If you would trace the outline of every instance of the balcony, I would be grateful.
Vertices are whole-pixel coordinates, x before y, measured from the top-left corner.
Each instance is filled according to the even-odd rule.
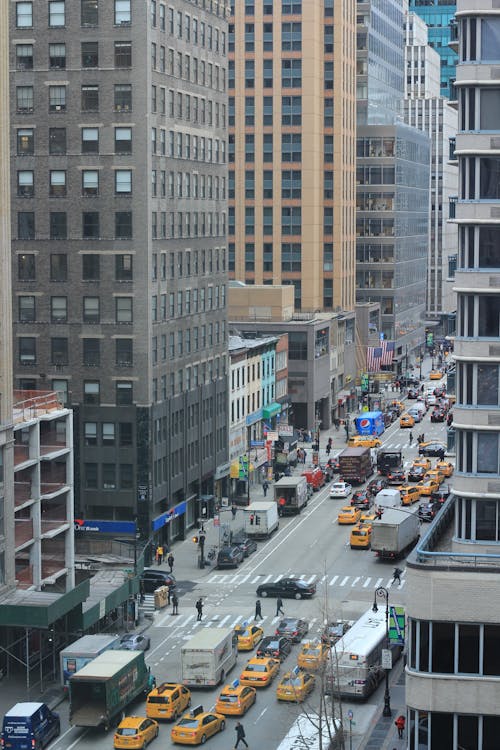
[[[58,455],[67,450],[68,450],[67,442],[65,434],[55,430],[46,430],[45,432],[42,428],[40,436],[40,455],[46,457],[54,454]]]
[[[454,137],[450,137],[449,140],[449,152],[448,161],[452,163],[456,164],[458,163],[458,159],[456,153],[456,138]]]
[[[15,518],[15,548],[16,550],[33,541],[33,522],[31,518]]]
[[[30,459],[30,452],[29,445],[21,444],[15,444],[14,449],[14,467],[18,466],[24,463]]]
[[[67,572],[67,566],[65,556],[65,541],[61,536],[53,540],[43,540],[41,552],[41,582],[48,584],[55,583],[56,580]]]
[[[66,504],[60,502],[56,504],[44,501],[46,502],[42,502],[40,530],[43,537],[52,537],[64,530],[68,526]]]
[[[58,395],[53,391],[36,391],[14,390],[14,422],[17,424],[31,420],[41,415],[60,410],[64,408],[58,398]]]
[[[32,485],[31,481],[14,481],[14,498],[15,508],[17,509],[29,502],[33,502],[32,493]]]

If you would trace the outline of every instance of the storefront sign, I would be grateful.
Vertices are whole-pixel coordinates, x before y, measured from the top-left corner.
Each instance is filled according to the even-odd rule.
[[[152,520],[152,530],[156,531],[169,523],[176,518],[186,513],[187,506],[187,502],[183,501],[173,508],[170,509],[164,513]]]
[[[131,534],[135,535],[136,531],[136,525],[134,522],[120,521],[93,520],[74,519],[74,526],[75,532],[92,532],[114,534]]]

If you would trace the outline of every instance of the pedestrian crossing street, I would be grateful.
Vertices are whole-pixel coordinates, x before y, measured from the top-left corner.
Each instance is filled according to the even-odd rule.
[[[254,622],[254,611],[244,615],[228,614],[219,618],[217,615],[204,615],[202,621],[196,621],[197,614],[175,616],[168,614],[154,623],[154,627],[171,628],[178,628],[193,631],[202,628],[224,628],[222,627],[234,628],[239,624],[246,622]],[[275,626],[284,616],[273,616],[264,614],[261,620],[257,620],[256,624],[265,628]],[[309,634],[311,638],[317,633],[321,632],[322,624],[321,618],[313,618],[309,620]],[[270,606],[275,610],[275,604],[274,600],[270,600]]]
[[[331,577],[326,575],[321,576],[304,574],[298,575],[292,573],[282,574],[277,576],[272,574],[265,576],[261,575],[232,573],[230,574],[214,574],[207,580],[207,584],[224,585],[239,585],[246,583],[253,585],[258,585],[272,582],[275,583],[285,577],[294,577],[299,578],[309,584],[313,582],[327,586],[341,588],[361,588],[373,590],[382,586],[391,589],[393,581],[391,576],[388,580],[386,577],[366,576],[335,575]],[[404,577],[402,577],[400,586],[395,588],[402,589],[406,582]]]

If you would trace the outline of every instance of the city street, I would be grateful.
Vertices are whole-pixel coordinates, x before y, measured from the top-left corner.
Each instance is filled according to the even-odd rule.
[[[231,627],[253,618],[257,584],[292,575],[317,583],[317,594],[312,600],[284,600],[285,616],[299,616],[310,621],[310,637],[318,637],[325,621],[341,619],[355,620],[372,605],[375,587],[389,587],[391,604],[405,604],[405,575],[403,571],[401,586],[392,587],[393,564],[379,562],[370,550],[351,550],[349,544],[350,526],[337,525],[337,514],[344,501],[329,498],[327,485],[312,497],[306,510],[298,517],[281,518],[279,529],[270,540],[259,543],[258,550],[236,570],[197,569],[194,564],[190,573],[186,566],[176,572],[181,592],[179,616],[171,616],[170,610],[158,613],[148,632],[151,637],[151,648],[146,657],[158,682],[180,680],[180,646],[201,627]],[[278,704],[275,695],[276,684],[259,692],[256,704],[242,720],[250,747],[276,748],[302,708],[291,704]],[[62,736],[50,746],[57,750],[111,748],[113,735],[68,727],[68,705],[65,701],[59,708],[62,720]],[[344,714],[352,707],[355,721],[353,747],[358,748],[382,699],[383,686],[364,704],[343,704]],[[416,440],[409,446],[409,430],[400,429],[397,420],[383,434],[383,447],[403,450],[405,468],[409,466],[417,454]],[[235,744],[235,719],[229,718],[224,733],[208,740],[214,750],[226,750]],[[414,437],[424,431],[427,439],[444,439],[445,425],[429,423],[430,410],[421,423],[413,428]],[[264,634],[272,634],[277,623],[275,599],[262,598]],[[193,691],[192,706],[202,704],[206,710],[213,707],[218,690]],[[300,646],[295,644],[281,669],[281,673],[294,667]],[[241,654],[227,681],[236,679],[250,654]],[[161,747],[172,747],[169,723],[160,728]],[[196,622],[195,600],[201,595],[204,601],[203,622]],[[343,442],[343,431],[333,431],[334,453],[338,453]],[[129,713],[144,714],[144,703],[132,706]],[[313,708],[318,698],[314,692],[307,705]],[[321,439],[324,447],[328,435],[324,432]],[[417,512],[417,502],[409,511]],[[188,540],[182,545],[194,545]]]

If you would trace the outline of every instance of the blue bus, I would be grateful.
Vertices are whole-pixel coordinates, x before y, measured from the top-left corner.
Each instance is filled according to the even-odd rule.
[[[355,418],[355,424],[357,432],[360,435],[380,436],[384,432],[385,428],[384,419],[381,411],[364,412],[361,416]]]

